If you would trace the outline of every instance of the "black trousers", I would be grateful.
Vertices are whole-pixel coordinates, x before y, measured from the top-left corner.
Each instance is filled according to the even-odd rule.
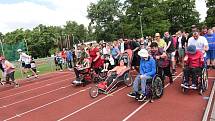
[[[192,77],[192,84],[196,84],[197,85],[198,74],[200,76],[201,76],[202,70],[202,68],[198,67],[200,68],[190,68],[188,67],[183,70],[184,71],[185,81],[184,83],[189,83],[189,77]]]

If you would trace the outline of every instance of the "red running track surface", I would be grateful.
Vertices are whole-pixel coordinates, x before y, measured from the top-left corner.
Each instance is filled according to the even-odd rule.
[[[121,120],[138,121],[146,120],[147,121],[196,121],[201,120],[207,101],[203,97],[208,96],[211,90],[212,82],[212,78],[209,79],[209,88],[203,96],[200,96],[197,91],[189,90],[187,94],[183,94],[180,87],[181,81],[181,75],[175,79],[174,83],[170,85],[168,83],[168,78],[166,78],[165,84],[170,86],[165,88],[163,97],[154,101],[154,103],[140,102],[128,97],[125,95],[131,91],[131,87],[124,87],[124,85],[120,85],[116,91],[109,95],[99,95],[97,98],[93,99],[89,97],[89,88],[94,84],[90,84],[85,87],[75,87],[71,85],[71,80],[74,80],[74,73],[70,72],[63,72],[61,73],[58,72],[41,76],[39,79],[35,79],[29,82],[27,81],[20,81],[21,87],[14,89],[12,86],[0,87],[0,120],[27,121],[39,121],[43,120],[50,121],[56,120],[79,121],[117,121]],[[215,70],[209,70],[209,77],[215,77]],[[177,75],[181,74],[181,69],[178,69]]]

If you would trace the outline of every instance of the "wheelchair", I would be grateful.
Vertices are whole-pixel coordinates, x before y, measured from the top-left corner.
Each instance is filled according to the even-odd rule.
[[[148,100],[152,101],[154,99],[158,99],[158,98],[162,97],[164,90],[164,82],[157,73],[153,78],[149,79],[146,80],[146,96]],[[140,87],[139,89],[141,89]]]
[[[201,67],[201,73],[196,75],[197,77],[197,81],[196,79],[197,83],[197,90],[198,90],[200,95],[204,95],[203,94],[208,88],[208,75],[207,68],[203,67],[202,69]],[[182,92],[185,93],[186,93],[190,88],[191,90],[190,85],[189,83],[188,86],[189,88],[182,87]],[[184,71],[183,69],[182,83],[184,84],[185,80]],[[190,81],[192,78],[190,74],[189,79]]]

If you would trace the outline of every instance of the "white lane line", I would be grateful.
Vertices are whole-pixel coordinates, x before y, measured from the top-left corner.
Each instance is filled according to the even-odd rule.
[[[97,103],[103,100],[108,97],[111,97],[108,95],[104,96],[106,97],[100,98],[100,99],[93,102],[75,111],[71,113],[66,116],[59,119],[56,121],[61,121],[79,112]],[[123,87],[118,90],[110,94],[114,94],[124,89],[125,88],[127,87]]]
[[[81,90],[75,93],[73,93],[69,95],[56,100],[48,103],[40,106],[27,111],[19,114],[16,114],[15,116],[8,118],[2,121],[8,121],[13,119],[24,115],[37,110],[43,108],[52,104],[63,100],[78,94],[87,90],[91,88],[92,87],[88,87],[88,88]]]
[[[41,96],[46,95],[50,93],[56,92],[56,91],[67,88],[68,87],[73,86],[71,85],[67,85],[69,86],[64,86],[51,91],[37,95],[29,98],[26,98],[26,99],[15,102],[5,105],[1,106],[0,109],[8,107],[22,102],[36,98]]]
[[[13,88],[9,90],[4,91],[1,93],[6,93],[6,92],[19,89],[31,86],[32,85],[38,84],[52,80],[53,80],[53,78],[44,80],[42,80],[48,77],[45,77],[41,78],[37,78],[42,81],[36,82],[35,80],[35,83],[30,84],[22,86],[18,88]],[[71,75],[69,74],[65,74],[67,75],[63,75],[60,77],[59,76],[56,78],[59,78],[65,77]],[[27,79],[26,82],[28,82]],[[54,77],[56,76],[52,76]],[[29,82],[31,82],[30,80]],[[1,99],[1,98],[0,97],[0,99]],[[54,79],[55,79],[55,78],[54,78]]]
[[[67,81],[69,79],[63,79],[65,80],[55,82],[53,83],[46,84],[46,85],[35,88],[28,90],[17,93],[10,95],[0,98],[0,100],[3,99],[7,98],[18,95],[28,92],[35,90],[40,89],[44,87],[45,87],[56,84]],[[75,78],[74,77],[72,78],[71,79],[71,80]]]
[[[147,104],[150,102],[148,101],[147,101],[144,103],[131,113],[125,118],[121,121],[126,121],[130,118],[140,110]],[[182,73],[182,72],[177,76],[172,80],[175,81]],[[166,84],[164,88],[166,88],[171,84],[169,83],[167,84]]]

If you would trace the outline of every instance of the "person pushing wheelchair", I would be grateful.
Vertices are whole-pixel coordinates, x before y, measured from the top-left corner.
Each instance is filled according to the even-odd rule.
[[[156,72],[156,63],[154,59],[152,58],[154,57],[149,56],[148,51],[145,49],[141,49],[138,53],[138,54],[141,58],[140,63],[140,68],[139,73],[136,77],[133,83],[133,92],[132,92],[128,94],[126,94],[130,97],[132,97],[138,100],[139,101],[144,101],[142,100],[146,99],[147,94],[146,89],[146,80],[151,79],[155,76]],[[141,84],[141,90],[139,94],[139,91],[139,81]]]

